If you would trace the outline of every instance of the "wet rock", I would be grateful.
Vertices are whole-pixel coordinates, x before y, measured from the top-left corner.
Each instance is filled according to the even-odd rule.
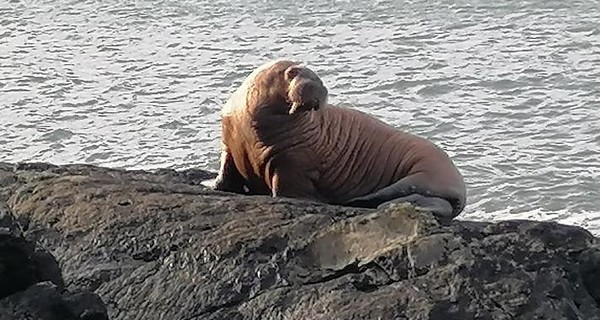
[[[241,196],[207,190],[200,182],[215,175],[200,170],[187,174],[167,170],[154,172],[128,171],[82,166],[0,165],[0,177],[5,177],[0,193],[18,218],[29,223],[24,233],[27,238],[44,244],[60,262],[68,290],[94,291],[105,301],[111,319],[524,319],[600,319],[600,247],[598,239],[583,229],[549,222],[515,221],[488,223],[455,220],[441,225],[430,214],[407,205],[399,205],[380,210],[353,209],[304,201],[256,196]]]
[[[38,282],[45,281],[51,281],[62,290],[64,286],[60,270],[56,261],[51,255],[23,237],[20,226],[16,222],[9,211],[0,204],[0,298],[3,298],[19,291],[21,291]]]
[[[103,320],[108,319],[106,309],[98,296],[88,292],[75,294],[64,293],[53,283],[48,281],[36,283],[24,290],[0,300],[0,319],[29,319],[52,320]]]
[[[107,311],[99,297],[91,292],[81,292],[74,294],[64,291],[64,283],[58,263],[51,254],[40,247],[35,243],[26,239],[23,235],[22,229],[4,203],[0,202],[0,319],[102,319],[107,319]]]

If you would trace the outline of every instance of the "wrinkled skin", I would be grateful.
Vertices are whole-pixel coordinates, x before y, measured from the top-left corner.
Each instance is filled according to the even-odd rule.
[[[221,166],[214,187],[219,190],[259,195],[267,195],[308,199],[327,203],[358,207],[375,208],[390,202],[409,202],[429,209],[441,219],[452,219],[463,210],[466,202],[466,189],[462,176],[446,153],[426,139],[400,131],[358,110],[333,106],[327,103],[328,92],[321,80],[313,71],[293,61],[277,60],[264,64],[249,75],[223,108],[222,117],[222,143]]]

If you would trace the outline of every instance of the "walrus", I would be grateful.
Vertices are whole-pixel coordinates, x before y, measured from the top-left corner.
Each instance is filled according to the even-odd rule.
[[[367,208],[377,208],[393,202],[407,202],[429,209],[439,219],[453,219],[464,209],[466,202],[466,188],[462,175],[445,152],[429,140],[397,129],[365,113],[351,108],[334,106],[328,103],[328,90],[319,77],[310,69],[297,61],[278,59],[261,65],[249,74],[225,104],[221,114],[221,151],[220,168],[213,187],[218,190],[255,195],[270,195],[274,197],[302,198],[337,205]]]

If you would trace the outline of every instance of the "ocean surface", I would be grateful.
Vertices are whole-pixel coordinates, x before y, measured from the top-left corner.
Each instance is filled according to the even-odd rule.
[[[160,0],[6,0],[0,2],[0,161],[33,161],[59,164],[82,163],[121,168],[200,168],[217,170],[219,158],[219,111],[234,89],[252,69],[271,59],[286,57],[303,61],[320,75],[330,92],[330,102],[364,110],[402,129],[432,139],[449,153],[465,177],[468,187],[468,206],[460,218],[491,221],[518,218],[555,221],[582,226],[600,236],[600,4],[597,0],[465,1],[416,0],[412,1]]]

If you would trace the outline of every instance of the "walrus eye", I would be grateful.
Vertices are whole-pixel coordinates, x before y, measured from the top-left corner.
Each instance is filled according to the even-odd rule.
[[[286,81],[290,82],[293,79],[300,74],[301,71],[299,67],[293,66],[291,67],[289,67],[285,72],[284,76]]]
[[[315,110],[319,110],[320,106],[319,100],[315,99],[314,101],[313,99],[313,109]]]

